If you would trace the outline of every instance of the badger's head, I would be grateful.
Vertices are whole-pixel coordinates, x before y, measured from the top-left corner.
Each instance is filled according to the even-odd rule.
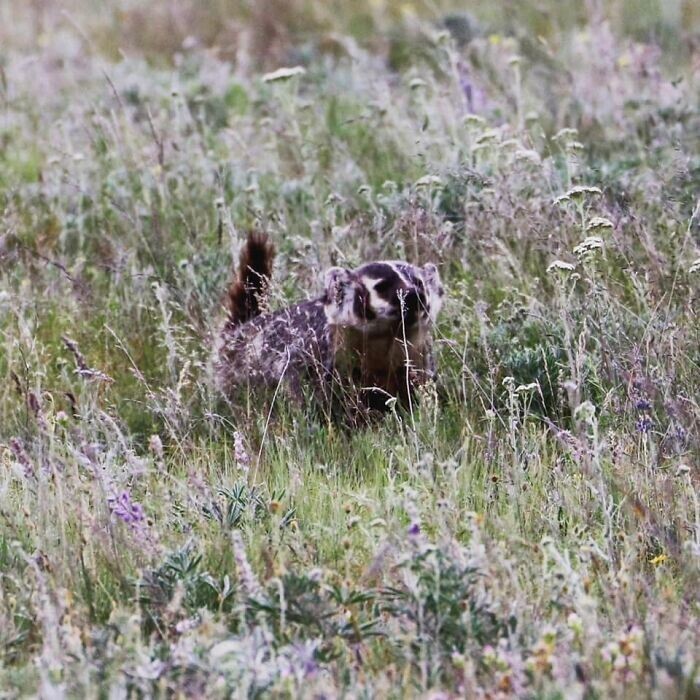
[[[353,270],[335,267],[326,272],[324,304],[327,319],[330,325],[355,328],[369,334],[384,333],[389,329],[403,328],[408,331],[424,327],[435,321],[441,306],[444,292],[436,265],[430,264],[419,267],[398,261],[368,263]]]

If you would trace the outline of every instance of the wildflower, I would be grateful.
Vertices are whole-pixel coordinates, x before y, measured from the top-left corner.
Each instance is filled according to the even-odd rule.
[[[533,382],[525,385],[518,385],[515,390],[516,394],[524,393],[535,390],[539,389],[539,382]]]
[[[549,674],[552,670],[554,663],[554,655],[556,639],[556,633],[546,630],[532,649],[532,653],[527,662],[527,664],[531,671],[542,674]]]
[[[598,187],[592,186],[578,185],[580,186],[575,186],[568,191],[565,195],[571,198],[575,198],[580,197],[585,194],[592,194],[599,195],[603,193]]]
[[[645,414],[645,415],[639,418],[636,424],[637,431],[643,434],[646,434],[650,432],[654,425],[653,421],[649,415]]]
[[[518,149],[515,155],[515,160],[525,160],[537,164],[541,163],[541,159],[539,153],[532,149]]]
[[[664,563],[668,560],[668,555],[662,553],[649,559],[649,563],[654,566],[658,566]]]
[[[143,508],[138,502],[132,501],[131,495],[128,490],[124,490],[118,495],[112,495],[108,497],[107,502],[112,514],[127,524],[133,527],[137,527],[146,520]]]
[[[335,192],[331,192],[326,199],[324,203],[325,206],[332,206],[340,203],[344,200],[339,194]]]
[[[680,425],[676,425],[673,431],[672,435],[682,446],[686,442],[688,435],[687,431]]]
[[[594,251],[599,250],[603,248],[603,241],[600,237],[594,236],[589,236],[576,246],[573,250],[574,254],[580,258],[584,258]]]
[[[414,183],[414,187],[418,188],[421,187],[438,186],[442,186],[442,180],[437,176],[429,175],[425,175],[418,180]]]
[[[306,73],[306,69],[300,66],[293,67],[284,67],[272,72],[264,74],[262,77],[262,81],[266,83],[277,82],[283,82],[295,77],[303,75]]]
[[[546,273],[550,273],[559,271],[564,272],[572,272],[575,270],[575,266],[571,264],[561,260],[557,259],[550,263],[546,269]]]
[[[139,664],[131,669],[130,670],[130,674],[137,678],[154,681],[160,677],[166,668],[166,664],[164,662],[157,659],[145,659]]]
[[[559,204],[570,201],[577,201],[581,199],[586,195],[599,195],[603,193],[598,187],[579,185],[573,187],[564,194],[557,197],[554,201],[555,204]]]
[[[689,268],[688,272],[692,274],[696,273],[700,273],[700,257],[693,262]]]
[[[467,124],[476,126],[485,124],[485,119],[478,115],[471,113],[464,117],[463,121],[465,125]]]
[[[248,474],[250,467],[250,458],[245,448],[242,435],[237,431],[235,431],[233,436],[234,440],[234,457],[237,467],[244,475]]]
[[[576,407],[574,414],[575,418],[585,423],[591,424],[595,418],[596,412],[595,405],[589,401],[584,401]]]
[[[609,669],[624,682],[631,682],[642,669],[643,631],[637,626],[633,625],[628,631],[622,634],[615,640],[607,644],[602,650],[602,658],[607,664]]]
[[[582,619],[575,613],[573,612],[568,615],[567,622],[568,627],[572,630],[576,637],[582,636],[584,631],[584,627]]]
[[[155,455],[159,460],[162,460],[164,455],[163,444],[158,434],[154,434],[149,437],[148,447],[149,451]]]
[[[238,575],[243,591],[250,597],[260,597],[262,594],[262,588],[250,565],[247,556],[245,547],[239,530],[234,530],[231,534],[234,558]]]
[[[588,223],[587,227],[586,227],[588,231],[599,229],[614,229],[614,224],[610,220],[604,217],[593,217]]]
[[[17,461],[17,462],[22,468],[25,477],[29,477],[35,475],[35,468],[28,455],[22,441],[19,438],[13,437],[9,439],[9,446]]]
[[[495,129],[487,129],[477,138],[476,143],[483,145],[488,142],[497,140],[499,137],[499,132]]]
[[[635,404],[635,408],[639,411],[647,411],[651,408],[651,404],[649,400],[644,398],[639,398]]]
[[[323,581],[324,573],[323,569],[319,568],[313,568],[307,573],[307,577],[310,581],[319,582]]]
[[[190,618],[186,618],[177,622],[175,626],[175,631],[179,634],[184,634],[196,628],[200,623],[200,619],[196,616]]]
[[[573,128],[562,128],[552,137],[554,141],[566,141],[575,137],[578,136],[578,131]]]

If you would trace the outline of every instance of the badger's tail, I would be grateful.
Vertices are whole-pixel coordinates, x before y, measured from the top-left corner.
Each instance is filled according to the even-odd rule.
[[[228,315],[227,326],[231,327],[244,323],[261,313],[261,302],[267,287],[271,274],[275,250],[266,233],[258,231],[250,231],[240,254],[238,274],[229,288],[226,300]]]

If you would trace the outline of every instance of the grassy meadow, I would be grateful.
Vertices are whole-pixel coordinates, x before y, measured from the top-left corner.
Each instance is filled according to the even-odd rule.
[[[192,0],[0,0],[0,697],[93,698],[206,697],[353,698],[700,698],[700,5],[694,0],[592,0],[452,1]],[[350,432],[320,422],[282,398],[272,413],[255,394],[244,405],[228,405],[214,387],[210,354],[222,320],[222,296],[246,229],[266,229],[279,249],[271,291],[273,308],[319,293],[324,268],[385,257],[438,263],[448,294],[435,334],[439,378],[409,411],[392,413],[368,430]]]

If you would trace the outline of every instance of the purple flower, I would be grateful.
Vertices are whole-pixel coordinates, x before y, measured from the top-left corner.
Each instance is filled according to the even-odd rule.
[[[652,419],[648,415],[644,415],[637,420],[636,427],[638,432],[645,434],[650,432],[654,424]]]
[[[126,523],[133,526],[137,525],[145,520],[145,515],[142,507],[139,503],[132,501],[130,493],[125,489],[121,494],[108,497],[107,501],[112,514]]]
[[[651,407],[651,403],[646,399],[638,399],[635,404],[635,408],[639,411],[648,411]]]
[[[416,536],[421,533],[420,532],[421,530],[419,522],[416,521],[412,522],[408,529],[408,534],[412,536]]]

